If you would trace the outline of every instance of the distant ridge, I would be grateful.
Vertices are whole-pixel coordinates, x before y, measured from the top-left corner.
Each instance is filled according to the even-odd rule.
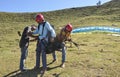
[[[64,21],[68,21],[73,22],[72,20],[76,20],[75,22],[78,23],[80,20],[83,21],[83,18],[82,20],[79,18],[88,17],[88,15],[90,20],[90,16],[94,16],[95,17],[96,15],[97,19],[100,15],[101,18],[101,16],[105,16],[106,17],[102,17],[102,19],[104,19],[108,21],[120,21],[120,0],[112,0],[110,1],[106,3],[105,3],[99,7],[95,6],[91,6],[81,7],[72,8],[60,10],[53,11],[47,12],[42,12],[45,16],[45,18],[49,21],[53,22],[54,24],[54,21],[57,22],[56,19],[60,21],[61,20],[61,22]],[[15,22],[29,22],[34,21],[34,16],[38,13],[40,12],[28,13],[12,13],[4,12],[0,12],[0,22],[10,22],[14,21]],[[111,15],[110,16],[106,16],[107,15]],[[60,19],[64,19],[65,20],[62,20]],[[101,19],[100,17],[99,20],[100,19]],[[77,20],[75,19],[79,19]],[[86,20],[87,22],[87,19]]]

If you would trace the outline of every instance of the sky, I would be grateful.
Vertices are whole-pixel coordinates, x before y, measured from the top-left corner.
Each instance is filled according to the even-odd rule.
[[[95,4],[100,0],[6,0],[0,0],[0,12],[44,12],[58,10],[70,8],[80,7],[91,6],[97,5]],[[103,4],[112,0],[101,0],[99,1],[101,1],[101,4]]]

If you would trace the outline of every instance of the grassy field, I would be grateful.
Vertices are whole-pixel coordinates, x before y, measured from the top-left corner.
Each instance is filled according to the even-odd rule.
[[[91,32],[87,33],[78,33],[72,34],[72,37],[74,41],[80,44],[80,52],[73,44],[71,48],[68,42],[67,47],[67,55],[66,67],[64,68],[58,67],[61,63],[61,52],[56,52],[57,56],[57,60],[55,63],[51,64],[52,60],[52,56],[51,54],[47,55],[47,57],[48,69],[44,75],[44,77],[120,77],[120,36],[112,36],[113,33],[100,32],[96,32],[90,33]],[[20,72],[19,70],[20,50],[19,46],[18,46],[20,38],[17,34],[17,31],[22,31],[25,26],[33,24],[37,25],[37,24],[34,20],[34,16],[38,13],[10,13],[0,12],[0,70],[0,77],[41,77],[40,70],[41,69],[35,70],[33,68],[35,65],[35,54],[36,42],[32,42],[30,43],[28,56],[25,64],[29,70],[25,72]],[[100,7],[98,8],[95,6],[79,8],[80,7],[76,8],[66,9],[48,12],[42,12],[44,15],[46,20],[48,21],[55,26],[55,29],[57,33],[58,33],[60,29],[59,28],[64,26],[65,25],[70,22],[73,26],[73,28],[76,28],[86,26],[107,26],[116,27],[120,28],[120,11],[119,2],[120,0],[112,0],[111,2],[104,4]]]
[[[120,37],[111,36],[109,33],[105,33],[93,32],[95,33],[90,33],[84,34],[86,33],[80,33],[72,34],[73,40],[80,44],[80,51],[78,51],[76,47],[74,45],[70,48],[69,49],[69,44],[67,44],[68,48],[67,49],[67,56],[66,67],[64,68],[59,67],[59,66],[61,63],[61,52],[56,52],[58,57],[56,62],[52,64],[48,65],[48,71],[44,74],[44,77],[84,77],[118,77],[120,76],[119,72],[120,72],[120,51],[119,47],[120,43]],[[1,47],[0,54],[0,60],[1,64],[0,65],[2,70],[0,70],[0,77],[4,76],[5,77],[38,77],[42,74],[40,74],[40,69],[38,70],[34,70],[33,68],[35,64],[35,47],[36,43],[34,42],[30,44],[28,57],[25,64],[29,69],[28,71],[24,72],[22,72],[18,71],[19,64],[20,52],[18,45],[19,38],[17,35],[12,38],[8,40],[9,39],[4,40],[1,46],[5,46],[3,47]],[[48,64],[52,61],[52,56],[50,53],[47,57]],[[11,34],[10,36],[12,36]],[[10,38],[9,36],[8,38]]]

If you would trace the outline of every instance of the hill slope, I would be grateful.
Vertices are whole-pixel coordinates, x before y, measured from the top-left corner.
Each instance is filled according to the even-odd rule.
[[[113,23],[110,23],[115,21],[116,22],[112,24],[119,23],[120,19],[120,0],[113,0],[104,4],[99,7],[95,6],[82,7],[74,8],[59,10],[47,12],[42,12],[44,15],[46,19],[47,20],[56,25],[61,26],[69,22],[76,26],[77,28],[77,25],[93,25],[91,24],[98,25],[98,24],[105,25],[110,25]],[[0,22],[29,22],[33,21],[34,23],[34,18],[37,13],[6,13],[2,12],[1,14],[0,12]],[[105,24],[101,24],[101,23],[103,19],[106,23]],[[99,23],[97,24],[96,22],[98,21]]]

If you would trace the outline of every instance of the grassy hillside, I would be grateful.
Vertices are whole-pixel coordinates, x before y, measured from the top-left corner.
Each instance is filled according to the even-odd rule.
[[[71,48],[67,48],[67,59],[66,66],[64,69],[57,66],[59,66],[61,62],[61,53],[57,51],[58,61],[48,66],[49,67],[47,72],[45,73],[45,77],[96,77],[118,77],[120,76],[119,71],[120,73],[120,47],[119,49],[120,43],[120,37],[111,36],[111,33],[103,33],[96,32],[92,33],[82,33],[72,34],[72,36],[73,40],[80,44],[80,53],[74,45]],[[18,46],[19,41],[20,37],[17,35],[17,31],[22,31],[25,26],[33,24],[37,24],[34,20],[34,18],[37,13],[12,13],[0,12],[0,44],[1,42],[0,49],[0,70],[0,77],[39,77],[40,75],[40,70],[33,70],[32,68],[34,67],[35,63],[35,54],[36,42],[34,42],[30,43],[29,51],[27,60],[26,65],[30,70],[26,72],[22,72],[18,71],[19,68],[20,50]],[[42,12],[42,13],[45,17],[45,19],[55,26],[56,32],[59,32],[59,27],[61,27],[70,22],[73,26],[75,28],[85,26],[111,26],[120,27],[120,0],[113,0],[109,2],[104,4],[99,7],[95,6],[79,7],[53,11],[47,12]],[[49,55],[48,54],[47,58],[49,64],[52,60],[52,57],[53,56]],[[66,45],[69,47],[69,43]]]
[[[81,7],[66,9],[53,11],[47,12],[42,12],[44,15],[46,20],[50,22],[55,25],[57,26],[55,27],[62,26],[67,23],[69,22],[73,24],[75,27],[79,26],[83,26],[83,25],[85,26],[94,24],[95,25],[99,25],[99,24],[103,25],[108,25],[115,24],[119,25],[120,17],[120,0],[113,0],[104,4],[99,7],[95,6]],[[37,13],[9,13],[1,12],[0,15],[0,21],[1,23],[8,22],[10,23],[15,22],[19,22],[20,24],[24,22],[34,22],[34,18]],[[103,21],[105,22],[102,24],[101,23]],[[89,22],[91,23],[86,23]]]

